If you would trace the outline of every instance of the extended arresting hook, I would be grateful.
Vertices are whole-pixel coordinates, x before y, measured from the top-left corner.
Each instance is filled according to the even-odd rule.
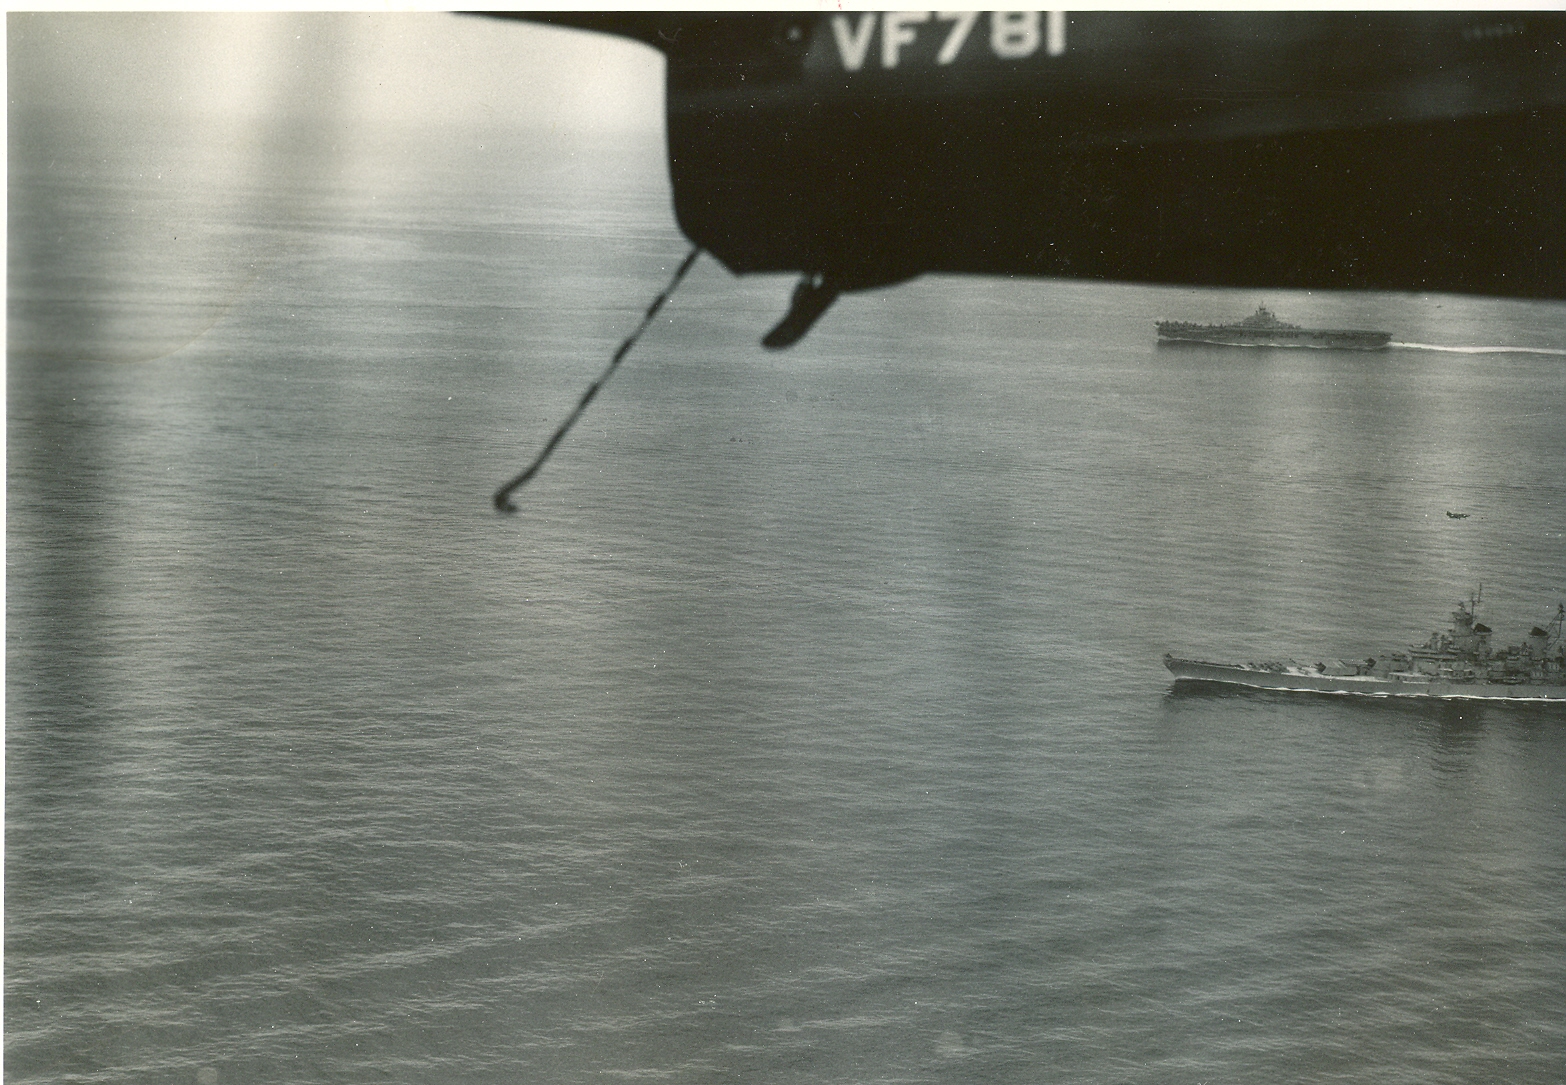
[[[495,493],[493,499],[496,509],[503,513],[513,513],[517,509],[510,501],[510,495],[527,482],[537,473],[615,370],[673,292],[700,254],[700,247],[693,247],[674,273],[667,287],[655,297],[637,327],[617,349],[605,370],[586,389],[575,408],[561,424],[529,466]]]

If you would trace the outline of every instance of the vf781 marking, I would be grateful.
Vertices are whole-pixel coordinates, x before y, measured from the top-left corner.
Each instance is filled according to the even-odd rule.
[[[941,35],[941,30],[928,24],[948,23],[933,62],[944,67],[958,61],[981,14],[975,11],[931,12],[926,11],[861,13],[853,23],[848,15],[833,15],[830,24],[839,59],[846,71],[855,72],[864,68],[879,27],[879,59],[881,69],[896,69],[903,60],[904,49],[921,45],[921,27],[927,27],[926,40]],[[1058,11],[1045,12],[1042,26],[1039,11],[987,12],[989,50],[997,59],[1014,60],[1031,57],[1043,46],[1047,56],[1061,56],[1066,50],[1066,12]],[[969,49],[970,58],[978,51]],[[928,55],[927,47],[918,52]]]

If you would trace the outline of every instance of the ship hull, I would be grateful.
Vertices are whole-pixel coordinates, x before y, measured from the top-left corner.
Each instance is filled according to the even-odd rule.
[[[1159,324],[1158,329],[1159,341],[1235,346],[1365,350],[1384,349],[1389,345],[1391,334],[1373,331],[1289,329],[1258,331],[1220,326],[1174,326]]]
[[[1414,674],[1381,676],[1359,675],[1333,676],[1298,668],[1272,669],[1185,659],[1166,654],[1164,663],[1178,681],[1206,682],[1260,689],[1345,695],[1453,700],[1466,699],[1529,702],[1566,702],[1566,685],[1535,682],[1509,683],[1452,679]]]

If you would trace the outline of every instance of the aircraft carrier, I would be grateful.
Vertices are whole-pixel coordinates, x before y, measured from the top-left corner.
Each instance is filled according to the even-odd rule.
[[[1281,321],[1266,306],[1259,306],[1255,313],[1236,324],[1214,325],[1175,321],[1160,321],[1155,325],[1160,342],[1190,342],[1216,345],[1371,350],[1388,347],[1391,337],[1390,333],[1370,330],[1310,329]]]

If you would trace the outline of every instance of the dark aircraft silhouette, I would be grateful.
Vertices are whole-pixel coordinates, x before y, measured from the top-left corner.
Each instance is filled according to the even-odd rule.
[[[801,272],[791,312],[764,341],[774,347],[795,342],[840,292],[887,285],[928,272],[1039,276],[1221,286],[1439,291],[1535,298],[1566,298],[1566,13],[1139,12],[623,13],[528,13],[517,18],[629,36],[659,49],[667,59],[668,150],[676,219],[684,234],[734,272]]]

